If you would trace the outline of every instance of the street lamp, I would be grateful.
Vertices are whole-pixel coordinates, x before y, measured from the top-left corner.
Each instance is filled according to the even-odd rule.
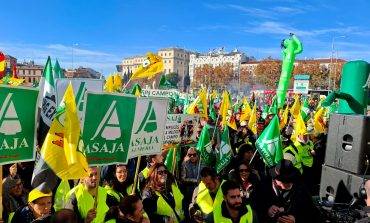
[[[346,38],[346,36],[344,35],[340,36],[336,36],[332,37],[332,49],[331,53],[330,66],[328,82],[328,90],[330,89],[331,85],[331,78],[333,75],[333,67],[334,51],[334,43],[335,39],[342,38]],[[335,78],[333,82],[333,87],[335,87]]]

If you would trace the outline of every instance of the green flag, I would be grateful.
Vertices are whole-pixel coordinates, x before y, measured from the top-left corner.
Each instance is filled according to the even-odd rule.
[[[232,156],[232,152],[230,143],[228,126],[226,126],[225,125],[224,130],[221,136],[221,143],[220,150],[217,154],[216,169],[217,173],[221,172],[229,163],[231,160]]]
[[[132,94],[138,97],[139,96],[141,96],[142,89],[141,89],[140,85],[136,83],[132,88],[131,94]]]
[[[278,109],[276,96],[273,97],[275,98],[273,98],[271,106],[269,108],[268,112],[269,116],[271,114],[278,114]]]
[[[307,97],[304,101],[304,102],[301,109],[301,114],[304,121],[307,121],[309,118],[309,114],[310,110],[309,105]]]
[[[214,156],[213,152],[210,132],[212,128],[207,124],[203,127],[203,128],[201,132],[197,146],[197,150],[199,153],[203,162],[207,165],[212,165],[212,164],[214,160]]]
[[[264,104],[266,105],[263,105],[263,108],[261,116],[263,119],[267,119],[265,118],[267,117],[269,108],[268,105]]]
[[[212,120],[216,122],[217,120],[217,114],[214,107],[214,99],[212,98],[210,99],[209,108],[209,116]]]
[[[266,165],[270,167],[276,164],[281,160],[283,159],[282,143],[281,141],[279,125],[279,119],[277,115],[276,114],[272,120],[271,120],[269,124],[263,131],[259,137],[256,142],[256,146]]]
[[[54,67],[54,78],[65,78],[63,71],[60,66],[58,60],[56,60]]]
[[[159,83],[159,89],[168,89],[177,88],[177,86],[175,85],[167,79],[165,75],[162,75]]]
[[[177,145],[174,145],[171,149],[170,147],[166,157],[164,164],[165,164],[169,172],[173,173],[177,167],[179,162],[181,158],[181,151],[179,149],[178,143]],[[176,149],[176,152],[175,157],[174,156],[174,152]],[[175,165],[174,163],[174,158],[176,163]]]

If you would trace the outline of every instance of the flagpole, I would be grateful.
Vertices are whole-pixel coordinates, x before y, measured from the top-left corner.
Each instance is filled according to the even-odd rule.
[[[100,174],[100,166],[98,166],[97,169],[97,185],[95,189],[95,193],[94,204],[94,209],[96,209],[98,204],[98,194],[99,190]]]
[[[130,76],[130,78],[123,88],[122,90],[123,92],[131,81],[132,79]]]
[[[0,222],[2,223],[3,221],[3,215],[2,217],[3,209],[3,195],[2,197],[3,192],[3,188],[1,185],[0,190]],[[1,180],[0,182],[3,182],[3,165],[0,165],[0,180]]]
[[[135,193],[135,189],[138,181],[138,177],[139,171],[141,160],[142,157],[140,156],[138,156],[136,167],[134,179],[133,188],[131,192],[131,195],[134,195]]]
[[[172,162],[173,160],[172,165],[172,174],[174,175],[175,174],[176,162],[176,158],[177,146],[176,146],[172,149],[174,149],[173,153]]]
[[[250,161],[249,160],[249,165],[250,165],[255,157],[258,150],[257,148],[253,155]]]

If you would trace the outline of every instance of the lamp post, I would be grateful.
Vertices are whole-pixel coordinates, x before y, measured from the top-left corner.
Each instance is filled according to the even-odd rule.
[[[330,66],[328,82],[328,90],[331,89],[331,78],[333,75],[333,67],[334,51],[334,45],[335,39],[341,38],[345,38],[347,37],[343,35],[341,36],[336,36],[332,37],[332,49],[331,53]],[[333,87],[335,87],[335,78],[333,82]]]

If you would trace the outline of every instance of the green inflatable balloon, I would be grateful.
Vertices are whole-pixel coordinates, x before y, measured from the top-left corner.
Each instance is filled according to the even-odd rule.
[[[277,99],[278,107],[281,108],[284,106],[285,102],[286,94],[289,83],[291,76],[296,55],[302,52],[303,50],[302,44],[298,38],[293,34],[291,32],[290,37],[290,38],[283,40],[282,45],[281,43],[283,58],[282,65],[282,69],[280,78],[277,91]]]

